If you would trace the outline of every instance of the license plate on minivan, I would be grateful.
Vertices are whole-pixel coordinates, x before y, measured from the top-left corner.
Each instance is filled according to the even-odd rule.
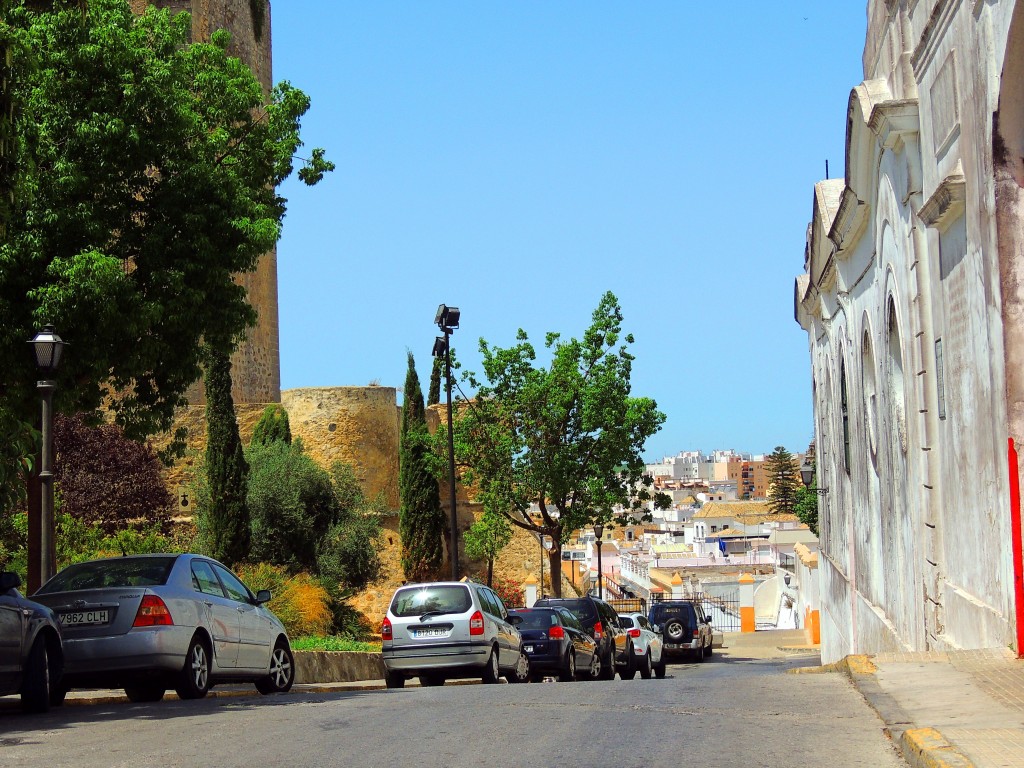
[[[64,626],[72,626],[106,624],[109,620],[109,611],[105,609],[101,610],[85,611],[63,613],[59,615],[60,622]]]
[[[444,628],[422,628],[413,630],[412,634],[414,638],[426,638],[447,637],[449,630]]]

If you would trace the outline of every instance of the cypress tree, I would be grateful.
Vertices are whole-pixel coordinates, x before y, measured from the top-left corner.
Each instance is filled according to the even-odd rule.
[[[440,388],[441,374],[443,366],[443,359],[439,357],[434,357],[429,386],[427,400],[427,406],[438,404],[440,401]]]
[[[402,543],[402,565],[406,577],[416,581],[429,580],[436,577],[443,563],[443,544],[445,529],[445,517],[441,507],[438,483],[429,468],[430,438],[426,423],[423,395],[415,368],[412,352],[408,356],[408,373],[405,381],[400,440],[400,535]]]
[[[283,442],[290,445],[292,441],[289,418],[286,410],[280,404],[271,404],[266,407],[254,429],[250,445],[267,445],[273,442]]]
[[[211,505],[209,516],[209,543],[211,556],[229,565],[243,561],[248,555],[251,535],[249,514],[246,503],[248,467],[244,457],[231,392],[230,360],[227,354],[211,350],[207,354],[205,379],[207,438],[205,462]]]

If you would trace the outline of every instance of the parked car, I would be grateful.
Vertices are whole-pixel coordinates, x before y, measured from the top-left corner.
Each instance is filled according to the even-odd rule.
[[[620,623],[633,640],[634,660],[633,666],[635,671],[631,673],[627,672],[625,676],[628,680],[638,671],[643,679],[650,679],[653,671],[659,679],[664,678],[666,670],[666,663],[663,657],[663,643],[662,636],[654,631],[646,616],[641,613],[619,613]]]
[[[627,678],[633,669],[632,640],[620,625],[618,615],[614,609],[601,599],[588,595],[577,598],[543,598],[537,601],[534,607],[564,607],[576,617],[587,632],[597,643],[601,666],[600,679],[613,680],[616,672],[624,673]]]
[[[523,651],[520,633],[510,621],[508,611],[496,593],[484,585],[466,581],[422,583],[404,585],[396,590],[382,624],[382,654],[386,669],[387,688],[402,688],[408,678],[418,677],[421,685],[441,685],[448,679],[480,676],[484,683],[498,683],[501,675],[526,680],[530,676],[529,659]]]
[[[712,655],[712,626],[704,611],[701,602],[690,600],[654,602],[649,611],[648,617],[653,629],[662,634],[664,643],[663,652],[666,656],[687,656],[699,661]]]
[[[21,584],[21,578],[16,572],[0,571],[0,695],[20,694],[23,709],[28,712],[46,712],[54,701],[53,692],[60,680],[63,668],[62,634],[60,625],[54,613],[49,608],[25,597],[17,589]]]
[[[65,671],[60,696],[72,687],[123,687],[130,701],[159,701],[170,687],[183,699],[202,698],[215,683],[251,681],[262,694],[289,691],[295,678],[294,660],[285,627],[265,605],[272,597],[266,589],[253,594],[231,571],[215,560],[195,554],[152,554],[99,559],[68,566],[44,584],[33,597],[56,612],[64,632]]]
[[[600,674],[600,658],[597,652],[597,644],[571,612],[561,607],[535,607],[526,609],[514,609],[509,612],[510,621],[519,631],[522,638],[524,653],[528,656],[530,664],[529,680],[540,681],[546,673],[556,675],[561,682],[575,681],[580,675],[596,680]],[[524,682],[514,677],[508,677],[509,682]]]

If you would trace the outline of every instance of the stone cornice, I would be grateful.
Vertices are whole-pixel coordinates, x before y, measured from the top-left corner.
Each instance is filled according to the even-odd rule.
[[[855,243],[865,228],[868,218],[868,205],[860,200],[852,189],[845,187],[838,211],[829,231],[829,238],[833,244],[836,252],[842,251]]]
[[[878,103],[873,107],[868,123],[871,130],[878,138],[879,143],[889,150],[897,147],[905,135],[916,135],[919,131],[919,107],[917,99],[907,99],[905,100],[891,100]]]
[[[928,67],[935,55],[939,45],[959,7],[962,0],[939,0],[934,7],[911,57],[911,62],[916,80],[921,83],[923,70]]]
[[[954,173],[946,177],[927,201],[922,207],[919,216],[927,225],[943,230],[947,227],[950,222],[962,215],[965,209],[966,187],[965,178],[958,164]]]

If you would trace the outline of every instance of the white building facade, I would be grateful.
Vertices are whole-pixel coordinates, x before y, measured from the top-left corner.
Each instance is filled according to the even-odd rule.
[[[822,661],[826,663],[851,653],[1011,646],[1021,652],[1021,564],[1010,533],[1021,509],[1011,482],[1021,478],[1009,446],[1024,439],[1024,4],[1007,0],[869,0],[863,81],[849,98],[845,178],[816,184],[804,262],[805,274],[796,279],[795,317],[808,334],[813,389],[818,486],[829,491],[819,498]]]

